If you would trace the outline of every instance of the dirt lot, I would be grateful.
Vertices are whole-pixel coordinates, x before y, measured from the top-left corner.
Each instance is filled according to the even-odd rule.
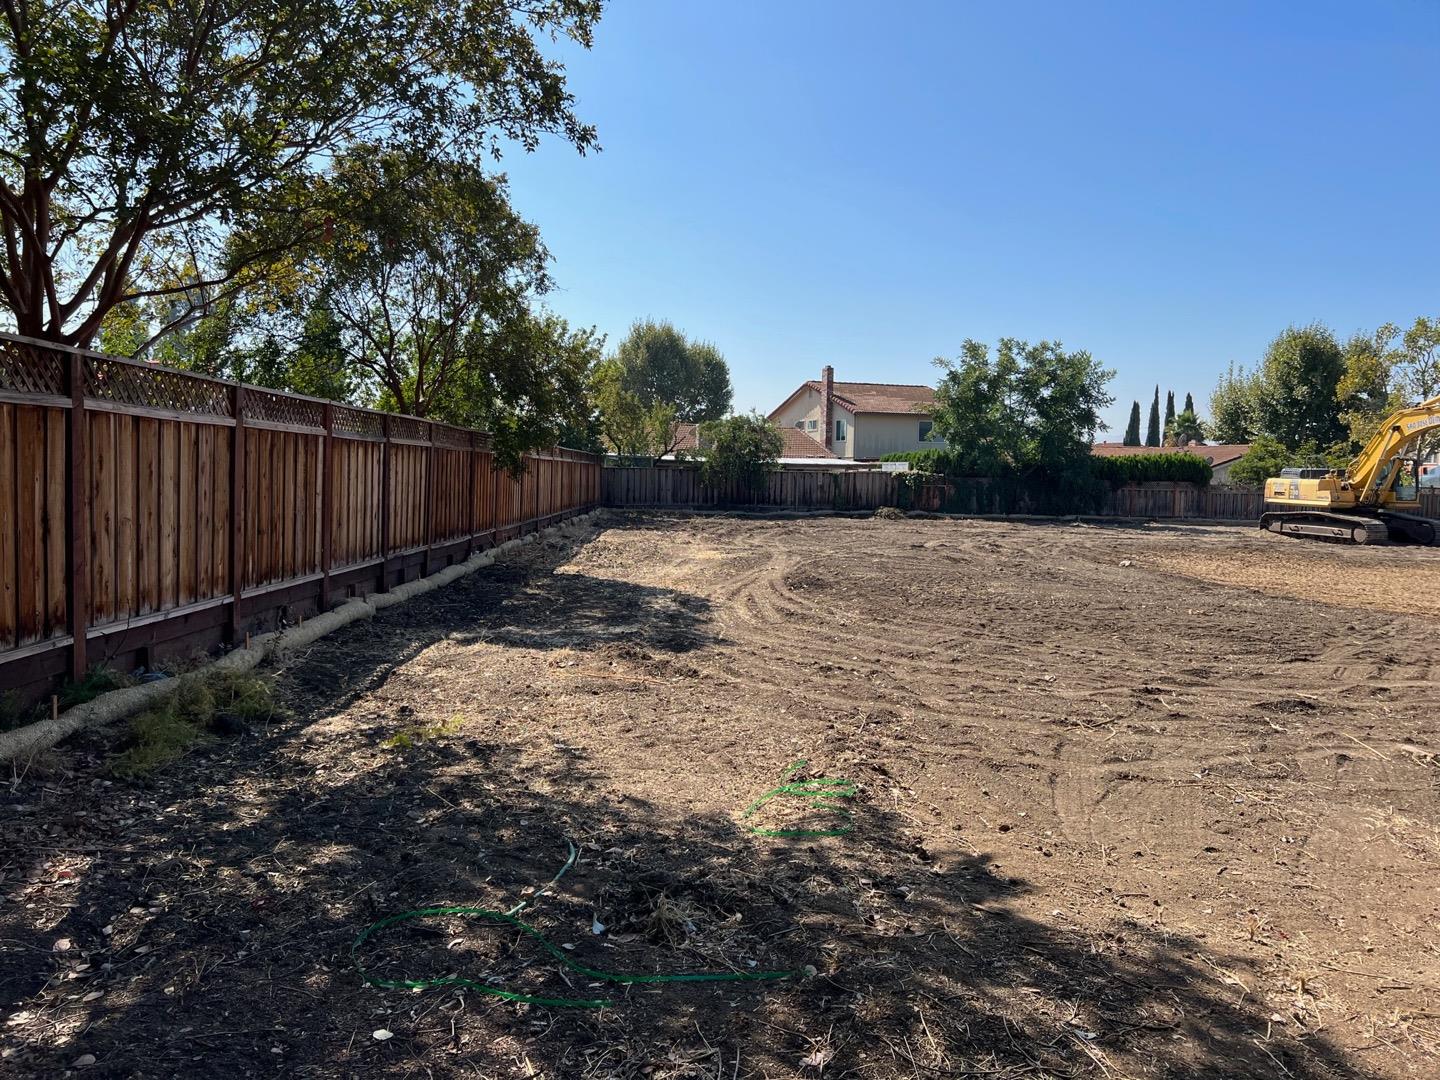
[[[1,1075],[82,1076],[625,1077],[1440,1077],[1440,623],[1440,550],[1328,548],[1239,529],[1098,527],[954,521],[615,517],[606,529],[547,544],[325,641],[278,673],[291,718],[210,745],[137,785],[106,775],[102,740],[70,746],[0,793]],[[599,1010],[515,1004],[466,988],[404,991],[363,986],[350,959],[355,934],[382,916],[430,904],[509,909],[528,897],[524,916],[582,967],[637,973],[797,971],[789,980],[614,985],[568,971],[516,928],[451,914],[389,928],[364,945],[366,967],[390,980],[464,975],[516,993],[613,1001]],[[853,779],[852,818],[812,808],[801,823],[840,837],[774,838],[747,828],[795,826],[797,809],[781,798],[743,822],[738,813],[802,758],[810,776]],[[532,893],[564,864],[572,841],[579,861],[545,896]]]

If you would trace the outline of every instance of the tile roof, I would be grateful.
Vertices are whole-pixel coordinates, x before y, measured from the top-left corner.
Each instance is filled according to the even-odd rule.
[[[698,448],[698,424],[677,422],[674,426],[673,433],[674,448],[676,452],[686,450],[694,450]]]
[[[1129,446],[1121,443],[1101,442],[1092,445],[1092,453],[1097,456],[1108,457],[1130,456],[1159,453],[1187,453],[1205,458],[1213,467],[1230,463],[1244,456],[1251,450],[1250,444],[1200,444],[1192,443],[1185,446]]]
[[[835,381],[832,385],[836,404],[852,413],[908,414],[927,411],[934,401],[934,388],[926,385]],[[805,384],[819,393],[823,393],[823,384],[818,380],[810,380]]]
[[[801,430],[791,427],[779,427],[783,445],[780,458],[838,458],[835,454],[821,443]],[[699,425],[692,423],[676,423],[674,431],[675,451],[693,451],[699,448],[698,431]]]
[[[780,457],[785,458],[837,458],[836,454],[817,440],[802,430],[792,427],[781,427],[780,430],[784,444]]]

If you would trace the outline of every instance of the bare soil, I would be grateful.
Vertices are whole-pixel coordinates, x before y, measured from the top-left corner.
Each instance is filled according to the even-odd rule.
[[[1440,1076],[1440,622],[1440,550],[1328,547],[1245,530],[917,520],[791,520],[616,516],[605,527],[526,549],[496,567],[332,636],[276,673],[290,718],[210,744],[139,784],[106,775],[116,736],[73,744],[0,789],[0,1075],[133,1077],[1274,1077],[1295,1079]],[[432,904],[508,909],[527,898],[525,917],[583,966],[640,973],[815,971],[787,981],[606,985],[562,969],[523,933],[455,915],[392,927],[366,945],[366,966],[389,979],[464,976],[522,994],[614,999],[604,1010],[513,1004],[471,989],[387,990],[363,985],[349,957],[358,931],[385,915]],[[806,773],[857,781],[852,832],[787,840],[750,831],[800,821],[782,799],[744,822],[739,812],[803,758]],[[563,864],[572,841],[580,859],[546,895],[534,894]]]

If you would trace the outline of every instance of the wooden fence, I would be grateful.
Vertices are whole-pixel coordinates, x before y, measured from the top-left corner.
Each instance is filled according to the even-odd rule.
[[[741,506],[827,510],[871,510],[896,505],[893,474],[870,470],[826,471],[811,469],[782,469],[770,474],[761,490],[751,491],[736,484],[714,487],[702,483],[697,466],[661,466],[632,468],[604,468],[604,505],[617,507],[706,508]]]
[[[347,596],[392,586],[464,558],[474,550],[593,507],[601,495],[598,457],[562,449],[528,454],[519,476],[496,468],[489,437],[479,432],[222,381],[95,353],[0,334],[0,691],[82,674],[91,663],[150,664],[154,650],[198,649],[328,607]]]
[[[733,486],[717,489],[701,483],[699,469],[691,464],[628,468],[607,467],[603,471],[604,504],[608,506],[642,508],[782,508],[827,511],[871,510],[886,506],[979,515],[1046,512],[1035,494],[995,480],[973,479],[918,481],[914,476],[871,470],[784,469],[771,474],[764,488],[754,494]],[[1265,499],[1260,491],[1164,482],[1130,485],[1111,491],[1099,506],[1090,508],[1093,515],[1123,518],[1208,520],[1256,522],[1262,514]],[[1440,520],[1440,487],[1422,491],[1421,514]]]
[[[769,477],[764,489],[752,494],[734,487],[716,489],[702,483],[695,466],[665,466],[603,469],[605,505],[617,507],[678,508],[750,507],[840,511],[877,509],[884,506],[975,514],[1044,513],[1032,494],[1000,482],[981,479],[918,481],[915,477],[875,470],[823,471],[809,468],[777,471]],[[1115,489],[1093,512],[1100,517],[1258,521],[1263,505],[1262,493],[1170,483],[1151,483]]]

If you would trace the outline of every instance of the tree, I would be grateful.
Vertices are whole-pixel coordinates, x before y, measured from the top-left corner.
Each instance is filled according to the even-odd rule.
[[[624,370],[618,359],[611,357],[598,364],[592,372],[590,384],[591,398],[598,413],[598,424],[602,438],[616,454],[627,457],[659,458],[673,449],[676,441],[675,409],[672,405],[658,400],[647,406],[638,395],[625,387]]]
[[[1250,451],[1232,466],[1229,473],[1230,482],[1242,485],[1259,485],[1271,478],[1279,476],[1282,469],[1292,467],[1325,468],[1343,468],[1349,460],[1347,455],[1323,451],[1313,443],[1307,443],[1295,448],[1289,448],[1270,436],[1258,435],[1252,442]]]
[[[700,433],[705,452],[701,467],[701,481],[714,487],[733,487],[744,493],[754,493],[775,468],[784,443],[779,430],[764,417],[754,411],[747,415],[738,415],[702,424]]]
[[[1185,396],[1183,412],[1189,412],[1193,414],[1195,412],[1192,395],[1189,391]]]
[[[313,274],[340,326],[340,344],[349,365],[396,411],[430,417],[440,401],[456,402],[455,384],[463,382],[498,400],[519,402],[533,386],[527,360],[515,342],[530,343],[537,328],[530,304],[550,288],[546,253],[537,231],[510,207],[503,179],[487,176],[472,164],[443,162],[422,170],[410,155],[365,148],[336,165],[337,182],[354,192],[366,208],[336,230],[333,243],[312,254]]]
[[[1237,369],[1233,361],[1212,392],[1210,400],[1210,435],[1219,442],[1227,444],[1248,444],[1257,436],[1256,418],[1257,379],[1254,374],[1247,374],[1243,367]]]
[[[1344,369],[1336,388],[1341,420],[1347,428],[1351,451],[1358,451],[1374,433],[1383,419],[1402,404],[1401,394],[1393,386],[1393,374],[1398,357],[1392,343],[1400,331],[1392,324],[1386,324],[1372,334],[1355,333],[1343,348]]]
[[[1087,473],[1095,432],[1105,429],[1099,413],[1114,401],[1104,387],[1114,375],[1085,351],[1066,352],[1060,343],[1044,341],[1033,344],[1009,337],[1000,340],[993,358],[987,345],[973,340],[964,341],[959,359],[937,358],[936,363],[944,372],[936,389],[933,412],[934,430],[947,441],[952,468],[957,475],[1066,477]]]
[[[615,353],[623,388],[636,396],[643,406],[650,409],[659,402],[673,407],[675,420],[690,423],[718,420],[729,412],[733,394],[728,367],[719,351],[709,343],[692,341],[670,323],[648,319],[635,322]]]
[[[1164,434],[1169,435],[1176,416],[1174,393],[1171,389],[1167,394],[1163,426],[1162,430]]]
[[[1145,442],[1145,446],[1157,447],[1161,445],[1160,409],[1159,404],[1159,389],[1157,384],[1149,415]]]
[[[91,0],[13,0],[0,13],[0,188],[0,309],[22,334],[69,344],[89,345],[112,310],[132,301],[165,300],[166,316],[151,335],[171,332],[284,262],[279,256],[326,233],[335,217],[324,176],[335,158],[366,140],[462,162],[495,154],[509,141],[531,149],[545,132],[557,134],[583,151],[595,145],[595,131],[577,118],[562,66],[546,55],[539,42],[562,34],[589,48],[602,0],[547,0],[529,5],[453,0],[280,0],[262,5],[243,0],[155,0],[146,4]],[[256,216],[271,218],[271,227],[248,232],[258,243],[234,242]]]
[[[524,311],[487,339],[483,352],[467,357],[445,389],[433,401],[429,416],[451,424],[479,429],[490,433],[498,464],[514,470],[520,467],[524,450],[563,444],[575,449],[595,449],[595,417],[589,393],[590,374],[603,355],[604,337],[592,328],[572,329],[566,320],[551,313]]]
[[[1176,416],[1172,421],[1167,431],[1166,446],[1184,447],[1193,442],[1199,443],[1204,442],[1206,435],[1205,425],[1197,418],[1192,409],[1187,409]]]
[[[1123,439],[1123,444],[1129,446],[1141,446],[1140,431],[1141,413],[1139,401],[1135,399],[1132,403],[1129,419]]]
[[[1289,327],[1272,341],[1259,370],[1255,402],[1257,429],[1290,449],[1296,449],[1307,443],[1327,448],[1348,436],[1342,419],[1338,388],[1346,367],[1343,353],[1330,329],[1316,322],[1306,327]]]
[[[1421,316],[1417,318],[1411,327],[1404,331],[1396,360],[1402,396],[1414,401],[1428,400],[1440,393],[1440,320]]]

